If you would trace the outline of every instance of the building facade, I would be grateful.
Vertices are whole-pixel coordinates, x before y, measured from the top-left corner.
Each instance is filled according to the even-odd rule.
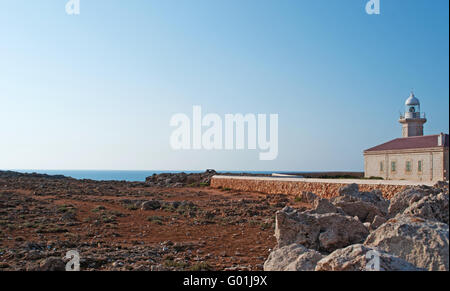
[[[401,116],[399,121],[402,126],[402,137],[371,148],[364,151],[365,173],[365,177],[380,177],[387,180],[435,181],[449,180],[449,135],[442,133],[438,135],[423,135],[423,126],[427,121],[424,114],[420,113],[420,102],[412,93],[405,103],[406,108],[405,114]]]

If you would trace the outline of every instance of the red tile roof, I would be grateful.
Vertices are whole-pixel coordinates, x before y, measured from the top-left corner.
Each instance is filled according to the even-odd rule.
[[[404,138],[398,138],[377,146],[371,148],[366,150],[365,152],[379,151],[394,150],[399,150],[414,149],[427,148],[438,147],[438,139],[439,135],[429,135],[425,136],[421,136]],[[445,133],[444,138],[444,143],[441,147],[449,147],[449,135]]]

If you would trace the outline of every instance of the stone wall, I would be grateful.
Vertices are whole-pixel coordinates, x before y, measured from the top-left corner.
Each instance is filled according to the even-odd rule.
[[[211,181],[211,187],[216,188],[226,188],[235,190],[257,192],[269,194],[284,194],[297,195],[304,191],[312,192],[324,198],[330,198],[338,196],[338,190],[349,183],[311,182],[287,181],[283,181],[279,179],[255,179],[250,178],[246,179],[241,179],[221,177],[219,178],[213,177]],[[372,184],[359,184],[360,191],[371,191],[376,189],[381,190],[385,198],[389,199],[394,195],[408,187],[404,185]]]

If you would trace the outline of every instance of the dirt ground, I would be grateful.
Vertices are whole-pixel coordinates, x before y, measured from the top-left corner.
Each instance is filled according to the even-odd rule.
[[[274,235],[274,214],[288,204],[297,208],[307,207],[294,198],[283,195],[267,195],[259,193],[247,193],[225,189],[213,189],[208,187],[156,188],[143,183],[114,181],[104,182],[58,178],[24,177],[0,178],[0,270],[40,270],[48,258],[63,258],[68,250],[76,250],[80,254],[81,270],[136,270],[141,271],[156,270],[261,270],[270,250],[277,244]],[[147,201],[145,210],[140,206]]]

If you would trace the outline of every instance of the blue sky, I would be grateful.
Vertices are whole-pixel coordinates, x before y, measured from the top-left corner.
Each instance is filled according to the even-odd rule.
[[[411,88],[415,91],[429,120],[425,127],[425,134],[449,132],[449,2],[445,0],[381,0],[381,15],[365,14],[366,0],[127,0],[81,0],[81,15],[71,17],[65,13],[65,0],[0,0],[0,169],[39,169],[200,170],[208,168],[229,170],[363,170],[362,150],[402,135],[397,119]],[[168,123],[174,113],[192,114],[192,105],[201,105],[205,113],[279,113],[279,157],[273,161],[258,161],[258,151],[171,151],[169,137],[173,130]]]

